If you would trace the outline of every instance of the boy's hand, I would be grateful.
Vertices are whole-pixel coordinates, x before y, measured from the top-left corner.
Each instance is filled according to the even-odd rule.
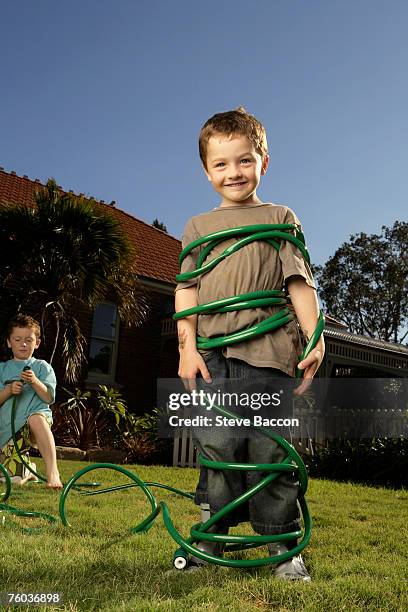
[[[310,386],[312,382],[314,376],[319,368],[324,356],[324,349],[322,350],[318,344],[310,353],[306,358],[299,362],[298,368],[305,371],[303,377],[301,384],[294,390],[294,395],[302,395]]]
[[[23,387],[23,383],[18,381],[14,381],[10,383],[10,391],[11,395],[17,395],[21,394]]]
[[[24,382],[32,384],[36,382],[38,380],[35,374],[32,370],[25,370],[21,373],[20,377]]]
[[[199,372],[203,378],[207,383],[211,383],[212,381],[209,371],[204,360],[198,351],[188,352],[184,351],[180,353],[180,358],[178,375],[182,379],[184,387],[188,391],[196,390],[196,377]]]

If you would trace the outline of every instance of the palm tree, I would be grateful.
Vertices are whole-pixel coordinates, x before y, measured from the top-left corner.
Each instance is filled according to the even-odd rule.
[[[147,302],[136,276],[134,252],[117,221],[109,214],[104,213],[95,205],[95,201],[60,191],[54,179],[49,179],[45,187],[36,193],[34,206],[8,204],[0,207],[0,243],[3,247],[3,256],[0,260],[0,296],[3,316],[25,311],[41,316],[43,334],[52,327],[55,337],[49,359],[51,363],[59,341],[65,366],[65,379],[70,382],[77,382],[85,356],[85,339],[77,319],[72,312],[72,305],[84,305],[91,308],[108,297],[116,302],[122,323],[129,326],[139,325],[145,320],[147,312]]]

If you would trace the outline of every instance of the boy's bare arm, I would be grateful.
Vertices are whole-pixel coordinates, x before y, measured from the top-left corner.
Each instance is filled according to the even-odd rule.
[[[49,405],[53,399],[51,393],[45,384],[41,381],[40,381],[32,370],[26,370],[21,373],[21,377],[24,382],[31,384],[32,387],[41,400]]]
[[[299,276],[292,276],[287,281],[288,291],[298,320],[304,335],[309,340],[315,329],[318,321],[320,311],[315,290],[307,284],[305,280]],[[311,351],[309,355],[298,364],[299,368],[304,370],[303,383],[296,389],[295,394],[300,395],[308,388],[323,359],[325,351],[325,347],[323,335],[322,334],[315,348]]]
[[[191,315],[177,322],[179,350],[180,357],[178,374],[182,380],[187,390],[192,390],[196,389],[196,377],[199,371],[206,382],[211,382],[211,377],[204,361],[197,349],[196,344],[197,315]],[[196,287],[190,287],[185,289],[181,289],[176,292],[175,303],[175,308],[176,312],[191,308],[197,305],[197,292]]]

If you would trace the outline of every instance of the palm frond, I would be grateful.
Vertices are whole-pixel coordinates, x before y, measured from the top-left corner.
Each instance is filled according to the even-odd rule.
[[[79,379],[83,363],[85,359],[85,355],[86,339],[80,328],[78,321],[73,315],[66,314],[63,321],[59,324],[63,325],[62,338],[62,355],[64,363],[65,379],[71,383],[76,383]]]
[[[144,323],[147,319],[150,307],[147,295],[140,282],[137,278],[136,273],[133,268],[127,268],[121,267],[113,272],[111,276],[112,294],[117,304],[120,317],[122,322],[129,327],[136,327]]]

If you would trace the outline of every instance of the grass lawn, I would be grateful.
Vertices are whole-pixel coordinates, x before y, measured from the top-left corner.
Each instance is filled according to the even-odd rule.
[[[61,592],[65,602],[58,607],[24,607],[3,609],[34,610],[67,610],[74,612],[86,610],[120,611],[245,611],[254,610],[345,612],[356,610],[408,610],[408,491],[395,491],[327,481],[310,480],[307,498],[314,523],[311,543],[303,555],[313,579],[311,584],[275,582],[268,567],[251,570],[242,570],[211,566],[195,574],[176,572],[166,575],[171,566],[173,553],[177,547],[168,534],[159,515],[151,531],[143,535],[132,535],[127,531],[147,515],[148,505],[143,494],[135,488],[100,496],[84,497],[71,490],[66,507],[70,528],[64,528],[59,520],[55,527],[46,525],[41,533],[27,534],[0,515],[0,591]],[[45,490],[43,485],[31,484],[23,488],[14,487],[8,503],[14,506],[58,515],[59,494]],[[157,481],[189,491],[195,489],[197,470],[179,468],[130,466],[144,480]],[[158,500],[167,499],[177,528],[186,536],[191,525],[199,520],[198,509],[188,500],[157,488],[152,490]],[[84,480],[100,480],[104,484],[128,482],[117,472],[100,471],[85,475]],[[61,476],[66,479],[87,464],[60,460]],[[244,555],[260,556],[259,551],[248,551]],[[239,531],[249,533],[249,525],[242,525]],[[19,524],[29,525],[28,519],[19,519]],[[39,469],[44,467],[38,459]]]

